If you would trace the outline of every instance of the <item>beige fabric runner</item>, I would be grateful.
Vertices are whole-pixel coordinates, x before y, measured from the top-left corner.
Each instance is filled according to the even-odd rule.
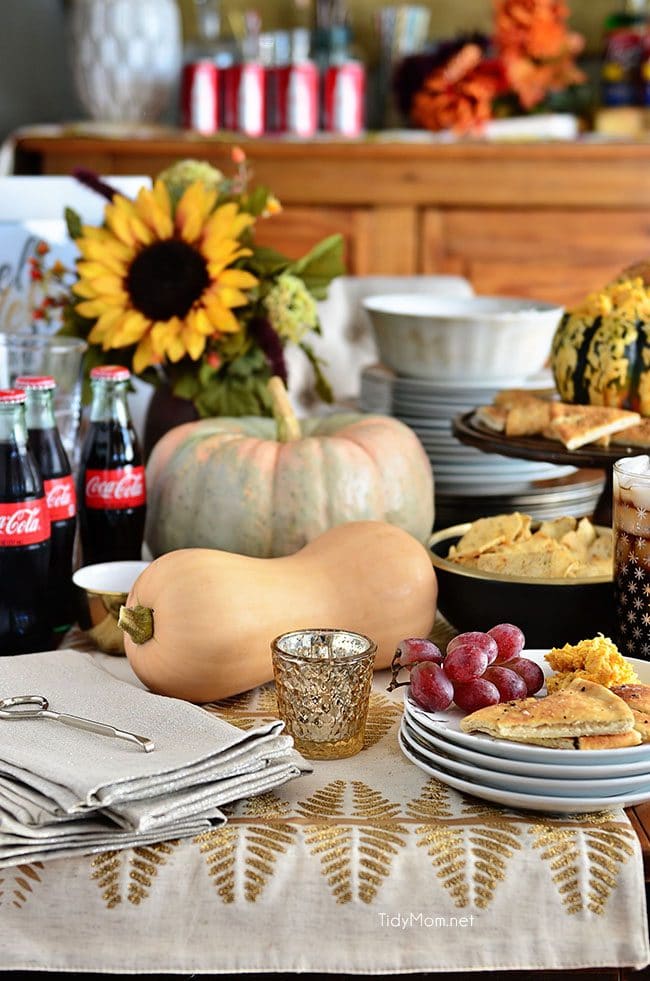
[[[404,758],[397,745],[402,693],[386,693],[387,673],[376,675],[364,752],[348,760],[314,763],[314,771],[270,793],[237,804],[223,827],[190,839],[0,870],[0,969],[104,972],[223,973],[274,971],[378,973],[643,966],[650,960],[642,862],[639,843],[623,810],[560,818],[496,808],[440,784]],[[273,718],[276,710],[272,685],[209,707],[227,721],[247,729]],[[125,680],[133,677],[125,659],[96,655],[103,668]]]

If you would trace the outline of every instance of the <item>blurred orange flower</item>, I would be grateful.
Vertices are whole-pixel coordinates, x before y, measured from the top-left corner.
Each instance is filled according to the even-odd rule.
[[[571,85],[584,81],[585,77],[572,60],[582,49],[585,40],[580,35],[567,29],[569,9],[561,0],[495,0],[495,26],[494,43],[504,63],[510,87],[517,95],[524,109],[529,110],[542,101],[550,91],[560,91]]]
[[[478,130],[492,115],[492,104],[495,97],[503,86],[503,78],[499,65],[491,60],[483,59],[483,53],[478,44],[466,44],[444,65],[431,73],[414,99],[411,111],[413,123],[434,131],[451,129],[459,133],[467,133]]]

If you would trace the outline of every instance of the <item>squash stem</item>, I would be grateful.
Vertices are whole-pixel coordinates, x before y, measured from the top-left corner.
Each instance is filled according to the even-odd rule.
[[[273,376],[268,383],[268,389],[272,402],[272,409],[277,427],[277,438],[279,442],[290,442],[301,438],[301,431],[299,422],[291,405],[284,383],[279,376]]]
[[[118,627],[127,633],[136,645],[143,644],[154,637],[153,610],[150,608],[138,605],[131,608],[124,606],[120,607],[118,619]]]

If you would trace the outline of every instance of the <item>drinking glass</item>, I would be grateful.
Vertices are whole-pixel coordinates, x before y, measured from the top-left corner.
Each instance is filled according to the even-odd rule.
[[[57,383],[54,399],[55,417],[62,441],[71,463],[75,468],[79,455],[78,436],[81,412],[81,380],[82,358],[87,346],[83,340],[76,338],[41,335],[0,333],[0,388],[11,386],[19,375],[52,375]]]
[[[616,642],[623,654],[650,661],[650,457],[643,455],[619,459],[614,465],[613,474],[614,586],[616,613]]]
[[[369,637],[349,631],[333,629],[305,629],[281,635],[272,642],[271,647],[279,714],[293,738],[296,749],[309,759],[337,759],[352,756],[362,748],[369,701],[376,645]]]

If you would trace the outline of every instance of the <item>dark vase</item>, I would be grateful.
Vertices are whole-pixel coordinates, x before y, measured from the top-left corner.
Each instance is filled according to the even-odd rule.
[[[157,441],[172,428],[185,423],[195,421],[199,418],[198,412],[191,401],[174,396],[169,385],[161,385],[155,389],[147,410],[144,429],[143,448],[145,459],[149,457],[152,450]]]

